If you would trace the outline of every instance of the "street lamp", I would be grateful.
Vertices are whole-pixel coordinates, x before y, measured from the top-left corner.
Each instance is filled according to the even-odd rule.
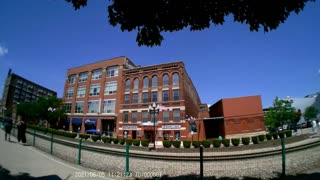
[[[49,107],[48,110],[48,112],[52,112],[51,113],[57,110],[56,109],[56,108]],[[47,124],[46,125],[48,130],[48,119],[47,121]]]
[[[150,104],[149,106],[149,110],[150,114],[153,114],[154,132],[154,142],[153,140],[154,144],[154,149],[156,149],[156,145],[155,147],[156,141],[156,132],[155,128],[156,114],[158,114],[160,109],[159,103],[158,106],[154,101],[151,106]]]

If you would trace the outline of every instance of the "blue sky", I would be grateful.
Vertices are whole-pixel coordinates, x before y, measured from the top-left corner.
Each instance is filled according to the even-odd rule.
[[[308,94],[320,91],[320,24],[318,18],[320,14],[320,2],[309,3],[301,14],[291,14],[287,21],[276,30],[268,33],[260,32],[250,32],[247,25],[232,22],[229,17],[223,26],[212,26],[208,30],[193,32],[186,30],[180,32],[163,34],[165,39],[160,47],[139,47],[135,40],[137,32],[121,32],[119,28],[108,25],[108,15],[106,9],[109,2],[105,0],[95,1],[89,0],[87,7],[75,12],[71,5],[62,0],[1,0],[0,5],[0,96],[3,91],[4,82],[9,68],[14,72],[28,79],[58,92],[58,96],[62,98],[67,69],[77,66],[115,57],[126,56],[136,64],[144,66],[181,60],[183,61],[203,103],[212,104],[223,98],[253,95],[261,95],[264,108],[270,106],[275,97],[302,97]]]

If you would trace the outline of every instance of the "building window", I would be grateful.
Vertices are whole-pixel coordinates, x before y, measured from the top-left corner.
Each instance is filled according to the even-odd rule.
[[[116,94],[117,90],[117,82],[115,81],[111,81],[113,82],[107,82],[105,85],[105,91],[104,93],[105,95]]]
[[[79,87],[78,88],[77,93],[77,97],[85,97],[86,91],[86,86],[81,86]]]
[[[68,83],[70,84],[74,84],[75,83],[76,75],[70,75],[68,78]]]
[[[207,109],[205,107],[201,106],[200,109],[201,112],[203,112]]]
[[[164,90],[163,93],[162,97],[163,95],[163,101],[169,101],[169,91],[168,90]]]
[[[106,99],[105,101],[104,99],[103,113],[115,113],[115,109],[116,101],[115,99]]]
[[[124,111],[123,114],[123,121],[124,123],[128,123],[129,116],[129,112],[128,111]]]
[[[143,88],[149,88],[149,77],[144,77],[143,80]]]
[[[92,73],[92,79],[94,80],[101,79],[102,75],[102,69],[97,69],[99,70],[94,70]]]
[[[149,117],[149,112],[146,110],[142,110],[142,122],[147,122]]]
[[[84,102],[76,102],[75,113],[83,113]]]
[[[158,77],[157,76],[153,76],[152,79],[152,87],[157,87],[158,85]]]
[[[136,78],[134,80],[134,88],[132,89],[138,89],[139,85],[139,80],[140,79]]]
[[[108,67],[107,70],[107,77],[113,77],[118,76],[118,66],[114,66],[112,67]]]
[[[176,122],[180,122],[180,109],[173,109],[173,121]]]
[[[168,86],[169,84],[169,78],[168,74],[164,74],[162,80],[162,85],[164,86]]]
[[[88,75],[88,73],[86,72],[82,72],[84,73],[80,73],[79,78],[79,82],[83,82],[87,81]]]
[[[151,102],[157,102],[158,91],[157,93],[157,91],[153,91],[152,94],[152,98]]]
[[[145,103],[149,102],[148,99],[149,101],[149,96],[148,98],[149,93],[147,92],[143,92],[142,96],[143,94],[143,103]]]
[[[132,115],[131,122],[133,123],[137,123],[137,111],[132,111]]]
[[[90,94],[88,95],[92,96],[96,96],[100,94],[100,84],[93,84],[92,86],[91,84],[90,90]]]
[[[99,101],[89,101],[88,104],[88,109],[87,113],[97,113],[99,110]]]
[[[134,93],[133,96],[133,103],[137,104],[138,102],[138,93]]]
[[[173,89],[173,97],[175,101],[179,100],[180,99],[179,96],[179,89],[175,89],[174,91]]]
[[[169,111],[162,111],[163,118],[163,122],[169,122]]]
[[[131,88],[131,83],[130,79],[127,79],[126,82],[125,88],[126,90],[130,90]]]
[[[71,88],[69,88],[67,89],[66,98],[72,98],[73,97],[74,89],[72,86]]]
[[[179,85],[179,74],[178,73],[174,73],[173,76],[173,85]]]
[[[65,102],[64,108],[66,113],[71,113],[71,111],[72,103],[70,102],[66,103]]]
[[[124,103],[125,104],[130,104],[130,95],[129,94],[125,94]]]

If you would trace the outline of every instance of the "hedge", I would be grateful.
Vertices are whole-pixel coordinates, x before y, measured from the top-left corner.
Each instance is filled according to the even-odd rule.
[[[259,137],[259,141],[261,141],[261,142],[265,140],[266,136],[267,135],[262,134],[257,137]]]
[[[212,140],[213,147],[217,148],[221,146],[221,140],[217,139],[213,139],[213,142]]]
[[[92,135],[91,137],[94,142],[98,141],[100,139],[99,135]]]
[[[119,143],[120,145],[124,145],[125,144],[125,140],[123,139],[119,139]]]
[[[181,144],[181,141],[171,141],[172,145],[176,148],[180,148]]]
[[[291,130],[287,130],[286,132],[285,130],[286,137],[291,137],[292,135],[292,131]]]
[[[250,137],[242,137],[241,140],[243,145],[249,145],[250,143]]]
[[[109,137],[102,137],[102,141],[105,143],[111,144],[112,139]]]
[[[85,134],[80,134],[80,138],[87,140],[90,136],[91,135]]]
[[[211,142],[209,140],[205,140],[200,143],[206,148],[210,148]]]
[[[187,140],[183,141],[183,147],[186,148],[190,148],[191,146],[191,141]]]
[[[266,139],[268,140],[272,140],[272,133],[268,133],[267,135],[266,133]]]
[[[149,140],[147,139],[142,139],[141,141],[141,145],[144,147],[148,147],[149,145]]]
[[[278,133],[272,133],[273,139],[278,139]]]
[[[251,138],[251,139],[253,143],[254,144],[258,144],[259,142],[259,137],[258,136],[254,136],[252,137]]]
[[[126,144],[132,145],[133,141],[132,139],[127,139],[126,142]]]
[[[134,146],[140,146],[140,141],[141,140],[135,139],[134,138],[132,142]]]
[[[223,138],[222,143],[224,146],[225,147],[229,147],[230,145],[230,139],[224,139]]]
[[[201,141],[192,141],[192,146],[193,144],[194,148],[199,148],[201,143],[199,142]]]
[[[231,141],[233,146],[238,146],[240,143],[240,138],[232,138]]]
[[[279,137],[280,138],[284,138],[285,137],[285,133],[286,132],[282,131],[278,133]]]
[[[119,139],[117,138],[112,138],[113,144],[118,144],[119,143]]]

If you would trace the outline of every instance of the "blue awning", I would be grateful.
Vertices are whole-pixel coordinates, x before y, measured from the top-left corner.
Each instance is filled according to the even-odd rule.
[[[89,118],[85,120],[85,124],[91,124],[96,125],[96,123],[97,119],[96,119]]]
[[[72,124],[82,124],[82,118],[72,118]]]

